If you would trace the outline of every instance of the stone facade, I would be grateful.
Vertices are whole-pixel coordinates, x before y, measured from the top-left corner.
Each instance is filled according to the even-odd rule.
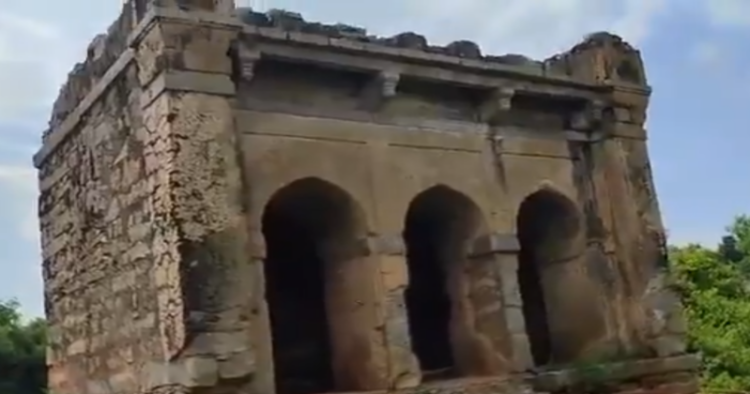
[[[109,32],[92,41],[86,61],[76,66],[55,105],[43,147],[34,159],[40,175],[40,211],[47,313],[51,328],[48,360],[52,393],[62,394],[169,393],[173,392],[291,394],[366,391],[465,393],[570,391],[695,394],[698,359],[687,353],[681,305],[667,284],[665,241],[646,148],[645,115],[650,94],[639,52],[611,33],[595,33],[569,51],[539,63],[519,55],[488,56],[473,42],[459,41],[437,48],[413,32],[382,39],[352,26],[314,24],[291,12],[236,9],[231,0],[130,0]]]

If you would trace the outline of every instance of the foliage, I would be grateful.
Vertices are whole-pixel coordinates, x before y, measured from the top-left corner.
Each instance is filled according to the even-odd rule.
[[[689,324],[689,340],[692,350],[700,353],[704,358],[703,385],[707,391],[746,391],[750,389],[750,217],[740,216],[733,222],[718,248],[711,249],[696,245],[670,248],[670,258],[677,285],[686,307],[686,314]]]
[[[19,306],[15,301],[0,301],[0,394],[27,394],[44,393],[46,389],[46,367],[45,363],[46,345],[46,325],[44,319],[36,319],[28,322],[24,322],[20,313]]]
[[[725,392],[750,391],[750,216],[739,216],[727,230],[727,234],[716,248],[708,248],[697,245],[670,248],[670,261],[677,288],[682,297],[689,326],[689,338],[691,350],[701,353],[704,361],[703,385],[706,392]],[[13,301],[0,302],[0,394],[40,394],[46,391],[45,341],[46,327],[44,320],[40,319],[24,322],[19,311],[19,305]],[[596,387],[604,371],[584,366],[579,372],[586,381]]]

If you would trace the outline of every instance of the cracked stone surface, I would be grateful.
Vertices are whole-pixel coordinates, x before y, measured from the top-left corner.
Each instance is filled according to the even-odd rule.
[[[308,387],[308,393],[318,392],[310,377],[295,382],[289,370],[329,366],[335,391],[389,391],[407,393],[561,392],[581,387],[579,363],[594,364],[608,371],[601,392],[696,394],[697,358],[685,354],[685,321],[679,300],[669,287],[664,236],[643,129],[649,93],[639,52],[616,35],[595,33],[569,51],[540,62],[519,55],[487,56],[476,43],[460,40],[438,48],[413,31],[382,39],[354,26],[317,24],[289,11],[254,12],[223,0],[161,0],[159,10],[140,0],[130,0],[107,33],[96,37],[60,92],[36,163],[39,170],[39,208],[49,339],[50,390],[60,394],[165,393],[284,393],[284,387]],[[444,298],[448,317],[432,330],[415,313],[414,288],[421,286]],[[316,275],[304,266],[319,263],[323,287],[319,296],[292,297],[292,273],[304,278]],[[426,367],[426,351],[440,348],[451,353],[450,379],[430,381],[447,371]],[[432,248],[428,258],[444,278],[431,283],[414,265],[420,248]],[[297,222],[316,230],[287,243]],[[270,272],[270,266],[285,263],[300,260],[300,266]],[[443,335],[424,346],[424,337],[439,330]],[[282,251],[306,251],[302,258]],[[425,220],[435,231],[419,230]]]

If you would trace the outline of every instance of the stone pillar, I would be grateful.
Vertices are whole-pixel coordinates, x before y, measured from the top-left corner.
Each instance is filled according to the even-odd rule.
[[[157,136],[144,153],[145,171],[160,170],[153,202],[153,225],[157,227],[158,247],[175,251],[168,257],[156,263],[155,274],[162,287],[158,311],[169,372],[182,368],[182,373],[153,372],[154,385],[180,385],[187,390],[195,388],[207,389],[228,384],[240,391],[235,382],[252,377],[255,372],[255,354],[252,347],[249,314],[253,290],[247,288],[248,278],[259,278],[257,260],[253,265],[248,257],[250,241],[242,203],[243,188],[234,125],[234,85],[231,78],[232,66],[226,52],[241,30],[241,24],[217,8],[203,10],[198,18],[185,3],[208,3],[183,1],[178,4],[164,1],[157,7],[150,1],[137,29],[129,39],[138,68],[138,78],[144,92],[141,98],[146,133]],[[271,393],[264,386],[254,391]]]
[[[421,383],[422,376],[418,360],[413,352],[409,330],[408,316],[405,300],[405,293],[409,280],[406,259],[406,248],[401,235],[382,235],[369,238],[368,243],[369,254],[379,261],[381,277],[380,286],[381,302],[378,314],[381,318],[384,338],[383,343],[386,350],[386,357],[388,388],[397,389],[415,387]]]
[[[574,181],[578,190],[578,198],[585,225],[585,249],[583,257],[583,265],[586,275],[592,283],[594,289],[602,307],[603,326],[604,332],[593,339],[597,342],[595,346],[589,346],[588,357],[609,359],[616,356],[628,342],[628,319],[625,312],[626,296],[623,282],[619,276],[618,260],[613,239],[615,232],[612,219],[612,208],[609,194],[612,190],[604,185],[618,180],[609,179],[612,175],[605,170],[611,166],[607,162],[609,157],[598,143],[587,141],[570,141],[569,146],[574,165]],[[585,108],[574,116],[573,126],[576,130],[594,135],[602,134],[606,104],[600,100],[591,100]]]
[[[370,239],[334,237],[321,247],[320,253],[325,261],[324,277],[325,287],[325,301],[327,312],[332,367],[337,391],[358,391],[381,390],[388,388],[387,352],[384,345],[379,309],[382,305],[379,288],[380,280],[380,267],[378,257],[372,253]]]
[[[250,273],[247,277],[248,283],[246,287],[250,315],[249,322],[250,344],[254,361],[254,374],[252,382],[253,391],[262,394],[271,394],[276,392],[273,348],[271,340],[272,335],[269,306],[266,297],[265,263],[267,256],[267,249],[264,236],[261,230],[259,219],[255,221],[256,217],[248,214],[249,230],[249,243],[248,247],[250,266]]]
[[[678,296],[669,288],[666,236],[657,199],[646,141],[647,137],[644,127],[650,90],[644,87],[622,86],[611,86],[611,110],[599,148],[608,165],[606,171],[620,183],[619,188],[623,193],[619,195],[611,191],[609,196],[615,223],[622,230],[615,232],[616,253],[621,261],[625,290],[630,300],[627,313],[631,342],[630,351],[648,355],[664,356],[684,353],[686,346],[681,303]]]
[[[617,283],[621,287],[620,334],[624,350],[631,357],[683,352],[685,346],[679,335],[666,330],[665,318],[677,332],[684,326],[681,317],[667,318],[672,315],[681,315],[679,301],[666,286],[666,241],[652,177],[646,142],[645,119],[651,90],[648,84],[640,52],[619,37],[606,33],[599,33],[587,37],[586,41],[564,55],[557,57],[552,66],[571,70],[575,77],[598,84],[604,90],[609,90],[609,96],[604,101],[604,109],[600,126],[593,135],[595,140],[591,145],[594,185],[604,232],[603,247],[606,254],[615,261]],[[664,343],[672,343],[671,349],[664,349]],[[666,337],[672,338],[667,341],[656,339]]]
[[[491,233],[477,240],[471,252],[472,260],[490,258],[494,262],[496,273],[500,283],[501,299],[496,301],[501,302],[501,314],[506,326],[502,331],[507,334],[505,340],[509,342],[509,346],[505,346],[495,349],[502,352],[504,348],[510,348],[511,364],[513,372],[522,372],[534,367],[529,341],[527,335],[517,274],[518,268],[518,254],[520,247],[517,237],[513,234]],[[489,332],[485,335],[495,336],[499,333]]]

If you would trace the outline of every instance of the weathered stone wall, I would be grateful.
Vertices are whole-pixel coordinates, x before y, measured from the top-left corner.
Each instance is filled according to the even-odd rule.
[[[213,392],[274,392],[274,365],[264,271],[268,252],[263,230],[263,213],[280,191],[300,180],[313,179],[350,197],[358,218],[354,238],[318,246],[337,264],[330,277],[341,279],[328,290],[337,374],[344,389],[411,389],[423,379],[412,348],[403,294],[409,283],[404,226],[412,203],[424,193],[437,191],[461,200],[473,223],[446,259],[454,261],[449,289],[454,307],[450,338],[461,373],[496,377],[524,371],[533,365],[517,275],[520,259],[517,216],[530,195],[545,194],[570,211],[574,237],[558,234],[564,258],[542,272],[555,353],[562,363],[684,354],[684,327],[678,301],[665,287],[663,233],[649,168],[643,126],[648,93],[639,53],[612,34],[596,34],[566,53],[539,63],[516,55],[484,56],[476,45],[462,40],[440,48],[411,32],[383,40],[351,26],[307,23],[297,14],[275,11],[268,15],[239,10],[240,20],[231,14],[231,1],[193,1],[127,8],[107,37],[95,40],[88,58],[64,87],[51,119],[51,131],[36,161],[40,169],[40,204],[47,306],[51,327],[50,374],[53,392],[106,393],[209,389]],[[645,370],[665,371],[654,392],[693,393],[693,365],[673,367],[650,364],[608,392],[648,386]],[[499,389],[495,383],[449,387],[480,393]],[[561,390],[574,383],[556,380],[553,389],[533,380],[538,390]],[[140,25],[132,29],[134,13]]]
[[[51,155],[40,169],[40,196],[39,200],[47,317],[50,325],[49,364],[51,390],[60,393],[117,393],[134,392],[140,384],[137,372],[144,360],[159,359],[161,351],[154,276],[154,260],[152,214],[150,200],[152,191],[146,176],[145,131],[141,125],[140,91],[135,68],[131,65],[116,78],[100,98],[89,110],[85,119],[76,126],[76,131]]]
[[[49,122],[49,129],[44,135],[45,141],[50,131],[57,130],[94,86],[127,48],[127,39],[134,25],[132,8],[134,0],[129,0],[123,4],[122,10],[117,19],[108,29],[106,33],[97,35],[88,46],[86,59],[82,62],[75,65],[69,74],[68,78],[60,90],[58,97],[54,103]]]

